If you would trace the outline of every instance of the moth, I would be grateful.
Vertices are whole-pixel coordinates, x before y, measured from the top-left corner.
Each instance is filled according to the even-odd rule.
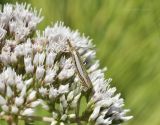
[[[92,88],[92,83],[89,77],[85,67],[83,63],[79,53],[75,48],[76,47],[73,47],[69,39],[67,39],[68,47],[69,45],[69,50],[72,56],[73,61],[78,75],[80,80],[81,80],[82,86],[83,86],[88,89]]]

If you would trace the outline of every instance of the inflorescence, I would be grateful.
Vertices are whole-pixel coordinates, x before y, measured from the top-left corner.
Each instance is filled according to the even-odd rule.
[[[15,5],[9,4],[5,4],[0,13],[0,47],[1,51],[0,56],[0,118],[7,120],[9,124],[14,125],[18,124],[18,120],[22,118],[25,122],[39,120],[50,122],[51,125],[61,124],[61,125],[74,123],[104,125],[119,124],[132,118],[132,116],[126,116],[126,113],[130,110],[123,109],[124,104],[123,100],[120,96],[120,94],[115,94],[116,89],[115,87],[111,88],[110,86],[111,78],[105,79],[104,73],[105,69],[99,69],[99,60],[96,60],[94,46],[89,38],[80,35],[79,31],[73,31],[68,27],[64,26],[62,22],[57,22],[55,25],[46,27],[43,32],[37,31],[37,25],[42,21],[43,17],[40,16],[40,13],[30,7],[30,5],[16,3]],[[67,43],[68,38],[73,46],[79,54],[88,75],[92,84],[92,89],[84,90],[80,79],[77,73],[73,59],[69,51],[69,47]],[[50,117],[35,115],[39,106],[50,113]]]

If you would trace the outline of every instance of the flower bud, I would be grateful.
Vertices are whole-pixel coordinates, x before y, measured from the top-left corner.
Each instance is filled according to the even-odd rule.
[[[51,125],[57,125],[57,121],[55,120],[54,119],[51,123]]]
[[[49,91],[49,98],[53,99],[57,97],[59,95],[58,90],[52,87],[51,87]]]
[[[1,107],[4,112],[8,112],[9,111],[9,107],[6,105],[2,105],[2,107]]]
[[[15,101],[16,106],[21,106],[24,102],[24,101],[23,97],[17,97],[16,96]]]
[[[26,79],[25,84],[28,88],[29,87],[33,81],[33,78],[31,78],[27,80]]]
[[[41,100],[37,100],[32,102],[31,102],[29,106],[32,108],[36,107],[40,104],[41,104],[42,101]]]
[[[45,70],[43,67],[44,66],[38,66],[36,70],[36,79],[38,79],[38,80],[42,78],[43,78]]]
[[[28,102],[32,101],[36,99],[36,94],[38,93],[34,90],[28,95],[27,99],[27,103]]]
[[[10,86],[7,86],[7,90],[6,94],[8,98],[12,97],[13,96],[13,92]]]
[[[11,109],[11,113],[16,114],[18,113],[18,108],[16,106],[12,106]]]
[[[65,84],[67,85],[60,85],[59,89],[58,90],[59,93],[62,94],[67,93],[69,90],[69,84]]]
[[[69,114],[68,117],[72,119],[75,118],[76,118],[76,114]]]
[[[95,107],[95,108],[90,117],[89,120],[94,120],[98,117],[100,110],[100,106],[99,106]]]
[[[61,118],[62,121],[65,121],[67,119],[67,115],[65,114],[63,114]]]
[[[67,100],[68,102],[72,100],[74,96],[74,91],[73,91],[69,92],[69,93],[67,97]]]
[[[5,98],[0,95],[0,105],[5,105],[6,103],[6,102]]]
[[[54,64],[54,62],[56,55],[54,52],[50,52],[47,54],[46,60],[46,64],[49,68],[50,67]]]
[[[44,98],[45,94],[46,96],[48,92],[47,88],[40,87],[42,88],[39,89],[39,92]]]
[[[24,110],[21,114],[25,116],[32,116],[34,112],[34,109],[30,108],[28,108]]]

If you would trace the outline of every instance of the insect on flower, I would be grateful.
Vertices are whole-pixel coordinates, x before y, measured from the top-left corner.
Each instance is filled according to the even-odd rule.
[[[69,39],[67,39],[67,42],[69,46],[69,50],[72,56],[73,61],[78,75],[81,81],[82,85],[83,86],[88,89],[92,88],[92,83],[89,77],[85,67],[82,61],[79,53],[72,45]]]

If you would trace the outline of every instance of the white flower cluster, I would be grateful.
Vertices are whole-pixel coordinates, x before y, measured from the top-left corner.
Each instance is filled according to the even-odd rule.
[[[99,69],[99,61],[95,59],[95,53],[94,46],[89,39],[79,34],[79,32],[70,30],[70,28],[64,26],[63,23],[57,23],[51,27],[47,27],[41,34],[36,28],[37,24],[41,22],[42,18],[39,14],[28,5],[24,4],[18,4],[14,5],[10,4],[6,4],[0,14],[0,47],[1,51],[0,56],[0,108],[0,113],[18,116],[32,116],[36,110],[36,107],[40,104],[45,104],[45,108],[47,108],[48,112],[52,113],[54,119],[51,124],[60,124],[82,122],[90,122],[97,125],[102,125],[119,124],[132,118],[132,116],[126,116],[127,110],[122,109],[124,105],[122,97],[121,99],[119,94],[114,94],[116,90],[115,88],[110,88],[109,84],[112,79],[105,80],[104,75],[104,69]],[[87,91],[83,91],[81,81],[76,70],[76,66],[71,55],[67,41],[69,38],[73,46],[80,56],[81,60],[92,83],[92,88]],[[83,98],[86,98],[85,110],[80,108],[81,103],[85,103]],[[81,114],[79,113],[80,109],[85,111]],[[33,37],[34,32],[36,32],[36,36]]]
[[[33,32],[31,31],[35,31],[36,29],[37,24],[41,22],[42,18],[38,16],[36,10],[34,10],[34,13],[29,10],[31,10],[30,5],[22,4],[18,4],[14,5],[14,6],[10,4],[5,4],[3,10],[0,14],[0,25],[1,35],[0,40],[4,38],[7,32],[8,33],[13,36],[10,37],[13,37],[14,35],[14,38],[16,41],[17,42],[25,41],[27,36]]]
[[[4,114],[4,113],[14,115],[24,115],[28,116],[32,115],[34,111],[34,107],[38,106],[41,102],[39,98],[38,100],[36,97],[37,92],[35,90],[31,89],[29,89],[30,85],[31,87],[33,83],[33,78],[27,79],[24,81],[22,77],[22,75],[17,75],[15,71],[10,67],[7,67],[6,69],[5,67],[0,75],[0,104],[2,111],[1,113]]]

